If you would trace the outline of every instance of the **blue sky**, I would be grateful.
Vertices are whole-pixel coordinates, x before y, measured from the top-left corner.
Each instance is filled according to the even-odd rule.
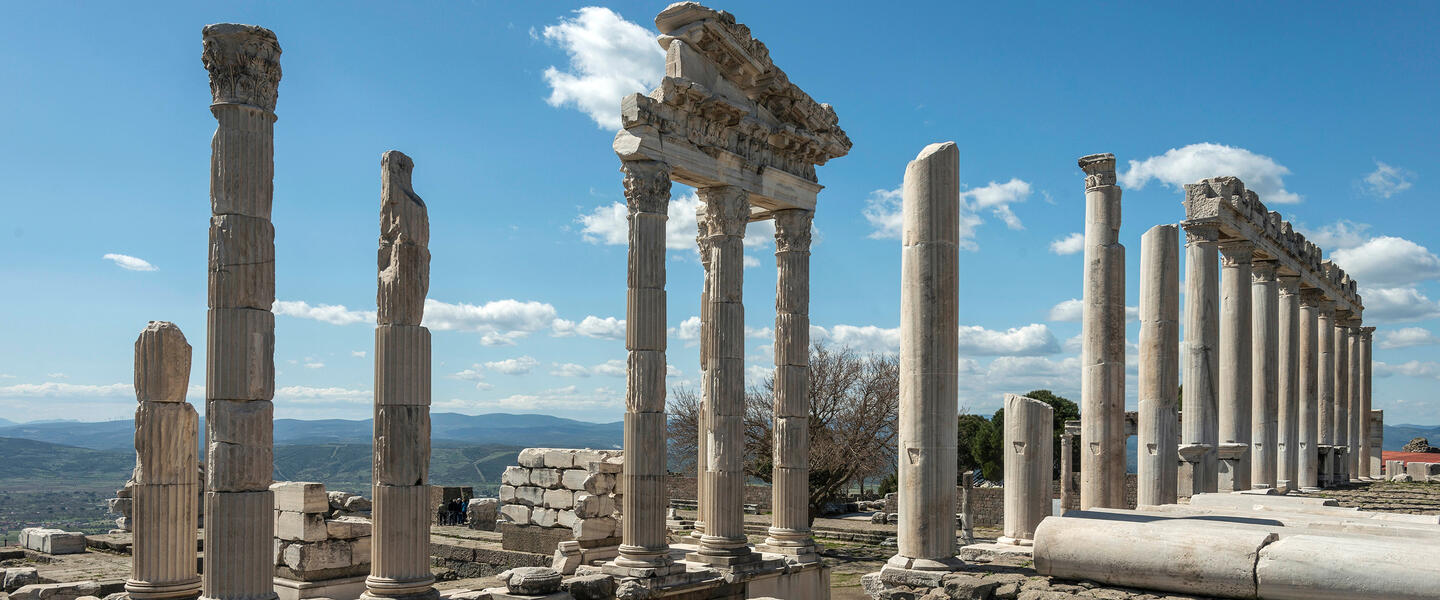
[[[380,154],[398,148],[416,159],[414,182],[432,218],[429,326],[434,330],[434,409],[466,413],[537,412],[595,421],[618,420],[623,413],[624,244],[619,163],[610,148],[619,96],[655,86],[663,65],[652,21],[664,3],[616,3],[601,7],[555,3],[244,3],[212,4],[31,3],[8,6],[9,33],[0,40],[0,177],[6,182],[0,320],[0,416],[11,420],[124,418],[133,412],[132,343],[148,319],[176,321],[196,349],[191,398],[203,400],[209,142],[215,126],[200,51],[202,25],[230,20],[274,29],[284,50],[276,126],[277,418],[364,418],[370,414]],[[1392,423],[1440,424],[1440,284],[1435,228],[1440,129],[1434,111],[1440,76],[1429,26],[1440,16],[1435,4],[1204,3],[1050,4],[827,4],[824,11],[784,2],[722,4],[769,46],[775,62],[816,99],[834,105],[855,149],[823,167],[811,272],[814,337],[876,353],[898,344],[899,244],[890,234],[904,164],[929,142],[953,140],[959,144],[969,249],[961,255],[962,407],[988,415],[1005,394],[1047,386],[1078,401],[1078,310],[1082,263],[1072,236],[1083,224],[1082,154],[1113,151],[1120,160],[1130,305],[1138,295],[1139,236],[1151,226],[1183,218],[1178,185],[1212,175],[1237,175],[1358,279],[1376,335],[1374,401]],[[693,248],[693,195],[676,185],[669,282],[671,384],[694,384],[698,362],[694,332],[701,273]],[[757,378],[769,367],[775,273],[769,227],[755,225],[747,241],[747,360]]]

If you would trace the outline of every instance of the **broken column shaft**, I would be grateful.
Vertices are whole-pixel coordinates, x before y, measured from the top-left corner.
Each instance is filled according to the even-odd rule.
[[[1141,238],[1140,341],[1137,473],[1137,503],[1143,505],[1174,504],[1177,498],[1177,456],[1179,436],[1179,422],[1177,408],[1179,349],[1179,264],[1178,228],[1174,225],[1158,225],[1146,232]]]

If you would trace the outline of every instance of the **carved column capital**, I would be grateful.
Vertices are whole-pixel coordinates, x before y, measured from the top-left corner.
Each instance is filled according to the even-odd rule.
[[[1219,236],[1219,223],[1212,221],[1195,221],[1191,222],[1182,222],[1181,225],[1185,232],[1187,245],[1194,244],[1218,244]]]
[[[750,205],[748,199],[748,192],[739,186],[716,186],[697,190],[697,194],[704,207],[706,233],[710,236],[743,236],[750,216]]]
[[[665,214],[668,208],[671,187],[670,168],[668,164],[660,161],[639,160],[637,161],[622,161],[621,171],[624,175],[623,186],[629,212],[632,216],[638,213],[656,213]]]
[[[791,209],[774,212],[776,252],[809,252],[812,239],[812,231],[813,211],[800,209]]]
[[[280,49],[275,34],[269,30],[259,26],[224,23],[205,26],[202,31],[203,41],[202,62],[208,71],[214,104],[242,104],[255,106],[272,113],[276,105],[278,84],[281,78]]]
[[[1261,283],[1277,281],[1277,272],[1278,264],[1275,260],[1267,259],[1258,259],[1252,261],[1252,280]]]
[[[1230,241],[1219,244],[1219,248],[1222,266],[1231,267],[1252,263],[1254,254],[1254,244],[1248,241]]]
[[[1317,288],[1308,287],[1299,289],[1301,306],[1318,307],[1325,301],[1325,295],[1323,291]]]
[[[1280,274],[1276,276],[1278,283],[1281,296],[1295,296],[1300,294],[1300,275],[1290,275]]]
[[[1116,182],[1116,160],[1114,155],[1110,153],[1103,153],[1084,156],[1078,159],[1078,164],[1086,174],[1085,181],[1086,190],[1107,186],[1114,186]]]

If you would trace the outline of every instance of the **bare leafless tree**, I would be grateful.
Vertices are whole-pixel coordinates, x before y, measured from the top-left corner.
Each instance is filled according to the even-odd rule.
[[[823,504],[839,496],[844,489],[866,478],[892,472],[896,461],[896,422],[898,415],[898,361],[893,355],[858,355],[849,348],[832,349],[817,343],[810,348],[809,385],[810,503],[812,518]],[[773,437],[774,380],[772,374],[747,391],[745,405],[746,473],[767,482],[771,480]],[[671,466],[688,470],[694,466],[698,438],[699,398],[690,388],[678,388],[670,394],[668,431]]]

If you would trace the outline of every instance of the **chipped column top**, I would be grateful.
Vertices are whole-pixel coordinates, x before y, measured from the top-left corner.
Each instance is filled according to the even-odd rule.
[[[1359,314],[1363,311],[1363,303],[1355,281],[1332,261],[1322,260],[1323,252],[1319,246],[1309,241],[1277,212],[1268,210],[1253,190],[1248,190],[1239,178],[1227,176],[1209,178],[1184,186],[1186,218],[1182,225],[1189,227],[1201,224],[1213,224],[1219,228],[1222,241],[1243,240],[1254,244],[1258,259],[1275,260],[1281,276],[1294,275],[1299,277],[1302,288],[1319,290],[1327,299],[1335,302],[1337,309]]]
[[[1105,186],[1112,186],[1116,184],[1116,157],[1111,153],[1101,153],[1083,156],[1078,159],[1078,165],[1086,174],[1085,182],[1086,190]]]

